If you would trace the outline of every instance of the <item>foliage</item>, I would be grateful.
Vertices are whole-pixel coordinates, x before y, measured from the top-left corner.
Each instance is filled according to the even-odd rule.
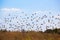
[[[48,29],[44,32],[47,33],[55,33],[60,34],[60,29],[54,28],[56,29],[51,30],[53,29]]]

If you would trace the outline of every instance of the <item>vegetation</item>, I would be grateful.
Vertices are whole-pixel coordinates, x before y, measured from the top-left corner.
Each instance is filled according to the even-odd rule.
[[[50,29],[48,29],[44,32],[47,33],[52,33],[55,34],[53,33],[60,34],[60,29],[55,28],[54,30]]]
[[[31,31],[25,32],[23,29],[22,32],[17,32],[19,31],[13,32],[9,32],[6,30],[0,30],[0,40],[60,40],[60,33],[59,35],[60,31],[59,33],[60,29],[56,29],[52,30],[49,29],[44,32],[42,32],[38,31],[40,32]],[[55,33],[56,33],[56,34],[55,35]]]

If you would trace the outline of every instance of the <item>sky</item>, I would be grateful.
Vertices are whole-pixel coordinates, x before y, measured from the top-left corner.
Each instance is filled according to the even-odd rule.
[[[41,10],[59,10],[60,12],[60,0],[0,0],[0,8],[19,8],[31,11],[33,11],[38,10],[36,11]]]
[[[35,18],[33,22],[34,22],[39,25],[38,26],[40,26],[40,24],[44,21],[47,23],[42,26],[42,29],[45,30],[45,27],[43,27],[43,26],[45,26],[45,25],[50,25],[51,26],[52,25],[51,23],[49,24],[47,21],[49,18],[50,20],[54,20],[53,22],[53,24],[54,22],[57,24],[58,23],[58,21],[49,17],[49,16],[52,16],[52,15],[55,16],[55,18],[57,17],[57,18],[60,18],[60,16],[57,16],[58,14],[60,14],[60,0],[0,0],[0,23],[2,23],[5,24],[7,26],[7,24],[4,21],[3,17],[8,17],[9,19],[11,19],[11,17],[13,17],[13,16],[16,17],[16,16],[22,16],[21,19],[26,17],[24,15],[27,14],[27,15],[30,18],[29,20],[27,19],[27,23],[33,23],[30,21],[31,20],[30,16],[35,13],[37,13],[35,16],[32,17]],[[39,19],[40,20],[38,23],[35,22],[38,19],[38,17],[43,17],[43,15],[45,15],[46,14],[48,16],[47,19],[43,19],[43,20]],[[16,20],[15,18],[14,21],[12,21],[13,23],[17,22],[17,20],[20,20],[20,19],[18,19]],[[9,13],[11,14],[11,17],[8,17]],[[37,25],[35,25],[34,31],[36,28]],[[53,13],[50,15],[49,12]],[[41,13],[41,14],[38,14],[38,13]],[[57,25],[57,26],[60,26],[60,25]],[[1,18],[3,19],[1,20]],[[20,17],[17,17],[20,18]],[[26,18],[25,21],[26,21]],[[23,12],[25,12],[23,13]],[[31,24],[31,25],[33,25]],[[0,25],[0,26],[2,26]],[[9,28],[7,27],[9,29]],[[23,20],[22,20],[23,21]],[[14,22],[15,21],[15,22]],[[56,22],[55,22],[56,21]],[[25,22],[24,23],[25,23]],[[17,25],[17,24],[16,24]],[[51,25],[50,25],[51,24]],[[25,25],[26,26],[26,25]]]

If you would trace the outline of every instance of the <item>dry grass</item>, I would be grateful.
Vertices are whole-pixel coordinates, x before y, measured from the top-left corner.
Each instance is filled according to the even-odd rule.
[[[30,32],[0,32],[0,40],[60,40],[60,35],[58,34],[54,34],[48,33],[36,32],[32,31]]]

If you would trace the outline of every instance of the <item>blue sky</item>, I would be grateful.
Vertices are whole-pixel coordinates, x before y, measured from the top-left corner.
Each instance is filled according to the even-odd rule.
[[[33,11],[38,10],[36,11],[41,10],[59,10],[60,12],[60,0],[0,0],[0,8],[21,8],[26,10]]]

